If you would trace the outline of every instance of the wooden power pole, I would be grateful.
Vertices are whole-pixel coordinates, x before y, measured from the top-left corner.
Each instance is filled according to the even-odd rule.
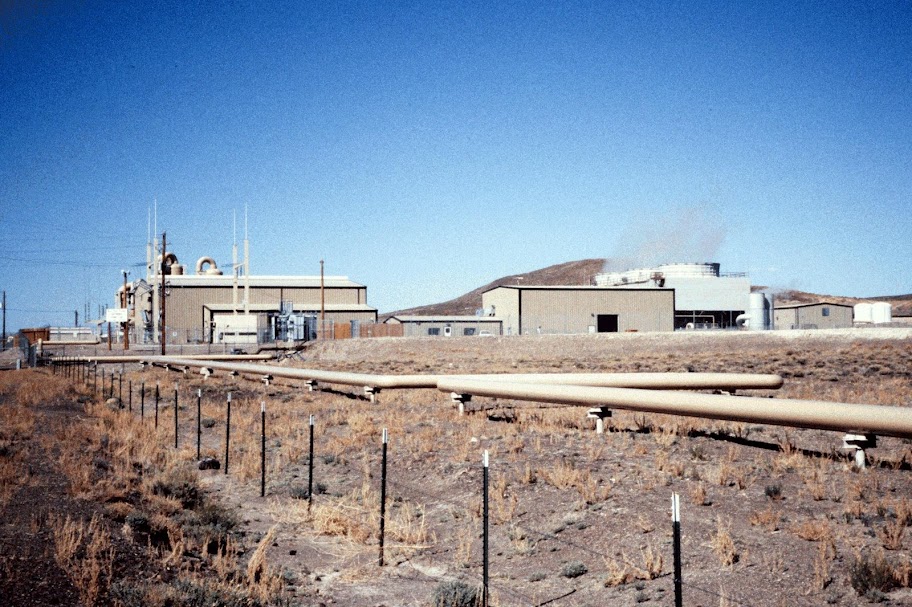
[[[161,356],[166,355],[166,289],[165,285],[166,251],[166,233],[163,231],[162,240],[161,282],[160,312],[161,316],[161,334],[160,338],[161,344]]]

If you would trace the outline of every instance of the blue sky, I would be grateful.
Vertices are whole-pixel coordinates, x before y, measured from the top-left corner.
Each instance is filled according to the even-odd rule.
[[[123,269],[145,261],[148,209],[157,199],[159,226],[184,264],[208,254],[227,267],[231,257],[232,212],[249,204],[252,271],[258,274],[317,274],[322,256],[328,274],[341,274],[368,285],[368,302],[385,311],[449,299],[500,276],[581,258],[622,256],[650,261],[719,261],[725,271],[750,271],[753,283],[836,295],[877,296],[912,292],[912,6],[908,3],[559,2],[168,3],[90,2],[4,3],[0,16],[0,287],[8,292],[8,327],[72,323],[73,310],[110,303]]]

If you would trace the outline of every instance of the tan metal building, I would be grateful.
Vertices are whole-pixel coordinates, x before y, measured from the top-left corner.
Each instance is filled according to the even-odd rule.
[[[367,304],[367,287],[342,276],[245,276],[222,275],[212,261],[208,271],[204,269],[210,258],[203,258],[198,262],[196,275],[187,274],[170,252],[173,260],[171,267],[181,269],[164,275],[166,286],[165,318],[168,343],[213,343],[232,340],[230,336],[243,334],[241,341],[268,341],[276,335],[279,325],[288,326],[291,316],[320,318],[321,310],[325,311],[325,324],[320,320],[321,330],[330,330],[335,325],[377,322],[377,310]],[[134,328],[134,343],[160,343],[161,273],[155,273],[128,285],[130,321]]]
[[[675,290],[667,288],[619,288],[592,286],[552,286],[512,285],[495,287],[482,294],[483,305],[486,312],[502,320],[504,334],[547,334],[674,331]]]
[[[392,316],[383,322],[390,324],[401,324],[403,328],[403,335],[407,337],[424,336],[460,337],[465,336],[496,336],[502,334],[502,319],[488,316],[437,316],[399,315]]]
[[[774,329],[815,329],[848,328],[853,327],[853,306],[828,302],[818,302],[820,303],[788,305],[774,307]]]

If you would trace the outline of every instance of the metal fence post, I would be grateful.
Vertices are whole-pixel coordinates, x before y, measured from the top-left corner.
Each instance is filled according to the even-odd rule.
[[[489,457],[488,450],[485,450],[483,457],[483,590],[482,603],[483,607],[487,607],[489,595],[488,589],[489,585],[489,506],[488,502],[489,492]]]
[[[310,414],[309,421],[309,452],[308,475],[308,507],[312,506],[313,486],[314,453],[314,436],[315,416]]]
[[[178,449],[178,404],[179,406],[178,397],[178,384],[179,383],[175,382],[174,395],[174,447]]]
[[[197,408],[197,460],[201,459],[201,393],[201,389],[198,389]]]
[[[680,510],[680,501],[678,493],[673,493],[672,498],[673,545],[673,566],[674,568],[673,577],[675,597],[675,607],[682,607],[683,603],[682,594],[681,550]]]
[[[160,395],[160,387],[158,383],[156,383],[155,394],[154,420],[154,426],[156,430],[158,427],[159,399]]]
[[[385,524],[385,508],[386,496],[387,474],[388,431],[385,427],[382,432],[382,449],[381,472],[380,518],[379,541],[379,558],[378,565],[382,567],[384,564],[384,546]]]
[[[260,493],[261,497],[265,497],[266,469],[266,405],[264,400],[261,404],[261,489]]]
[[[225,451],[225,459],[224,474],[228,475],[229,453],[230,431],[231,407],[231,392],[229,392],[227,396],[226,428]]]

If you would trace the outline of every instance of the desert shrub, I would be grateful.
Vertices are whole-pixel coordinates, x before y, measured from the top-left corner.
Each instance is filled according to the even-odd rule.
[[[470,586],[463,582],[459,581],[448,581],[440,583],[434,591],[432,603],[433,607],[477,607],[481,605],[481,593],[478,588]]]
[[[156,495],[173,498],[179,501],[182,507],[192,509],[198,507],[202,502],[202,497],[197,484],[196,478],[187,472],[176,472],[164,476],[154,481],[152,485],[152,492]]]
[[[581,561],[571,561],[564,565],[561,570],[561,575],[568,578],[575,578],[587,573],[588,569]]]
[[[782,499],[782,490],[781,485],[777,484],[766,486],[765,491],[765,495],[771,499],[777,501]]]
[[[886,592],[896,587],[897,583],[894,568],[883,555],[879,554],[857,555],[850,566],[850,583],[859,595],[875,597],[878,592]]]

